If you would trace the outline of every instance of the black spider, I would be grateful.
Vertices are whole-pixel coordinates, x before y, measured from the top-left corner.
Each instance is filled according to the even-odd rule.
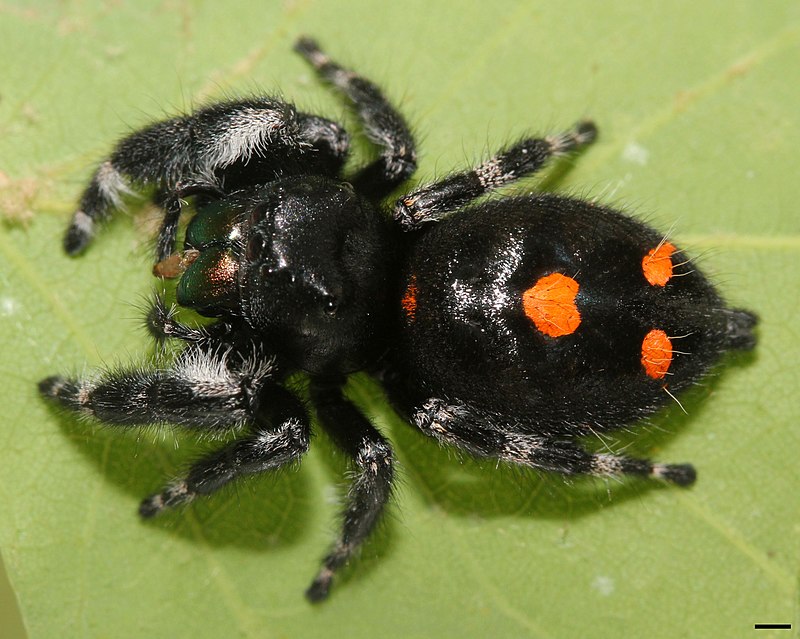
[[[551,137],[522,139],[483,164],[401,196],[388,211],[380,202],[416,169],[415,143],[406,123],[372,83],[335,63],[312,40],[303,38],[295,49],[352,104],[380,156],[349,178],[342,177],[349,139],[340,125],[271,98],[224,102],[147,127],[122,140],[95,173],[66,234],[65,249],[73,255],[88,245],[96,223],[118,205],[131,186],[152,185],[165,214],[157,244],[156,275],[179,278],[176,301],[218,321],[202,328],[179,323],[161,298],[157,298],[147,321],[154,336],[187,343],[169,369],[109,371],[97,378],[50,377],[39,384],[42,394],[73,410],[121,426],[168,422],[203,431],[240,426],[242,437],[192,465],[187,474],[141,502],[143,518],[215,491],[239,476],[277,468],[299,458],[308,449],[311,423],[303,402],[281,384],[298,369],[310,377],[310,396],[319,424],[354,461],[356,469],[344,512],[342,531],[306,593],[313,602],[327,597],[333,576],[372,531],[392,491],[393,461],[389,443],[341,392],[347,375],[364,369],[381,380],[395,408],[425,434],[476,455],[561,473],[652,477],[685,486],[696,480],[692,465],[655,463],[629,456],[586,452],[580,438],[631,424],[661,408],[671,396],[694,384],[726,350],[753,348],[755,315],[728,307],[692,262],[653,228],[594,202],[546,194],[532,194],[469,204],[478,197],[540,169],[548,159],[591,143],[597,134],[591,121]],[[174,252],[182,199],[194,195],[197,211],[187,229],[182,250]]]

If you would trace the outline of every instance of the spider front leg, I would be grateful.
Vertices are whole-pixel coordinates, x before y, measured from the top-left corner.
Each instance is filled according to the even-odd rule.
[[[373,83],[350,70],[343,68],[324,53],[314,39],[303,37],[295,45],[295,50],[309,62],[321,76],[344,94],[353,104],[370,140],[382,147],[379,159],[362,169],[352,181],[358,190],[377,200],[384,198],[399,184],[412,175],[417,165],[415,142],[408,126],[404,119]]]
[[[280,175],[310,173],[337,176],[346,158],[349,146],[348,138],[341,126],[323,118],[297,112],[292,105],[265,97],[214,104],[189,115],[180,116],[156,123],[133,133],[119,142],[108,159],[102,162],[93,175],[81,198],[64,238],[64,249],[72,256],[86,248],[95,233],[97,223],[122,205],[123,196],[150,185],[163,193],[174,192],[181,184],[203,183],[228,190],[248,184],[267,181]],[[158,254],[163,254],[163,245],[172,234],[171,227],[176,214],[167,210]]]
[[[257,407],[257,394],[274,375],[272,359],[253,356],[235,368],[229,365],[228,351],[207,350],[191,344],[170,368],[150,370],[136,369],[106,372],[98,376],[73,379],[60,376],[49,377],[39,383],[39,392],[47,398],[55,400],[63,407],[112,425],[131,426],[150,424],[170,423],[194,429],[216,429],[251,420]]]
[[[306,592],[307,598],[314,603],[327,598],[335,572],[345,564],[374,528],[391,493],[393,474],[392,450],[386,439],[378,432],[352,403],[343,397],[341,389],[342,379],[332,382],[312,381],[311,397],[321,424],[337,445],[353,459],[356,465],[356,473],[347,498],[347,503],[344,511],[342,532],[330,552],[325,558],[318,574]]]
[[[395,204],[394,217],[405,230],[414,230],[427,223],[436,222],[481,195],[536,172],[553,156],[565,154],[578,149],[594,141],[598,131],[592,121],[581,121],[572,130],[544,138],[527,138],[506,149],[472,170],[455,174],[431,185],[422,188],[401,197]]]
[[[689,486],[696,481],[696,470],[689,464],[663,464],[623,455],[588,452],[568,438],[543,435],[534,435],[509,426],[500,416],[481,412],[466,404],[431,398],[413,413],[412,422],[424,433],[443,443],[459,447],[478,457],[493,457],[503,461],[567,475],[590,475],[603,477],[628,475],[658,479],[681,486]]]

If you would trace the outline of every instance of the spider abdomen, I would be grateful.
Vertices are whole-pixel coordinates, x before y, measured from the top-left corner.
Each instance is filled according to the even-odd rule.
[[[580,200],[549,195],[532,195],[492,201],[458,212],[425,232],[416,244],[407,264],[399,312],[410,387],[435,396],[453,397],[552,428],[587,420],[599,426],[615,427],[641,417],[669,401],[669,395],[696,381],[731,343],[730,318],[741,328],[752,316],[726,307],[713,287],[686,256],[650,227],[611,209]]]

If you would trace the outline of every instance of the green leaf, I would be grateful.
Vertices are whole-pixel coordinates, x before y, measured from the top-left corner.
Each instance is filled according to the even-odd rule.
[[[17,2],[0,4],[0,215],[0,335],[4,421],[0,434],[0,549],[30,637],[539,637],[745,637],[757,622],[798,623],[800,405],[798,401],[800,242],[797,115],[800,102],[800,5],[792,0],[715,2],[514,2],[464,3],[293,0],[286,2]],[[552,132],[590,115],[601,127],[601,139],[566,171],[563,164],[519,188],[565,189],[618,204],[663,229],[698,256],[733,304],[758,311],[760,344],[753,356],[736,358],[683,401],[689,417],[674,409],[656,420],[642,437],[619,438],[641,454],[697,465],[701,479],[690,491],[633,483],[572,482],[467,460],[426,440],[392,415],[374,382],[357,377],[350,394],[395,442],[402,478],[387,522],[337,584],[329,602],[313,608],[301,597],[332,537],[346,465],[321,435],[300,468],[257,480],[149,524],[137,521],[137,502],[209,444],[172,431],[119,432],[55,414],[36,394],[36,382],[47,375],[145,359],[151,349],[141,326],[142,299],[152,289],[148,244],[139,204],[108,226],[85,257],[69,260],[60,249],[61,233],[91,168],[127,130],[222,95],[276,90],[305,108],[338,118],[346,111],[290,50],[301,32],[317,36],[332,55],[380,83],[408,116],[421,138],[420,182],[464,166],[526,131]]]

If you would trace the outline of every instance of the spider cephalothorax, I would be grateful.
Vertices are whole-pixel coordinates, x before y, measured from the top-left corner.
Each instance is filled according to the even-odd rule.
[[[538,170],[548,159],[593,142],[596,129],[589,121],[557,136],[521,139],[480,166],[403,195],[390,207],[382,201],[416,169],[415,144],[406,123],[372,83],[330,60],[311,39],[300,39],[296,49],[353,104],[369,138],[380,146],[380,157],[352,175],[343,174],[349,139],[340,125],[270,98],[225,102],[148,127],[125,138],[95,172],[65,237],[65,249],[73,255],[88,246],[96,226],[132,187],[150,186],[164,211],[154,273],[177,279],[176,302],[216,320],[203,328],[181,324],[160,296],[147,318],[155,337],[186,343],[169,368],[114,371],[88,378],[51,377],[39,383],[41,392],[66,407],[119,426],[169,422],[200,431],[239,427],[242,437],[189,467],[187,474],[141,502],[140,512],[145,518],[214,491],[238,477],[277,468],[299,458],[309,448],[310,420],[303,403],[283,385],[288,375],[301,370],[310,377],[310,398],[319,424],[352,459],[356,470],[345,508],[343,529],[306,594],[314,602],[327,596],[333,576],[375,527],[392,490],[393,464],[390,444],[341,392],[348,374],[364,369],[382,381],[395,408],[427,436],[477,455],[566,474],[637,475],[689,486],[696,478],[689,464],[661,464],[624,455],[586,451],[582,436],[634,424],[704,375],[726,350],[753,348],[755,315],[728,306],[685,254],[647,225],[594,202],[552,195],[526,195],[470,204],[477,197]],[[183,198],[194,197],[196,210],[178,250],[176,239]]]

